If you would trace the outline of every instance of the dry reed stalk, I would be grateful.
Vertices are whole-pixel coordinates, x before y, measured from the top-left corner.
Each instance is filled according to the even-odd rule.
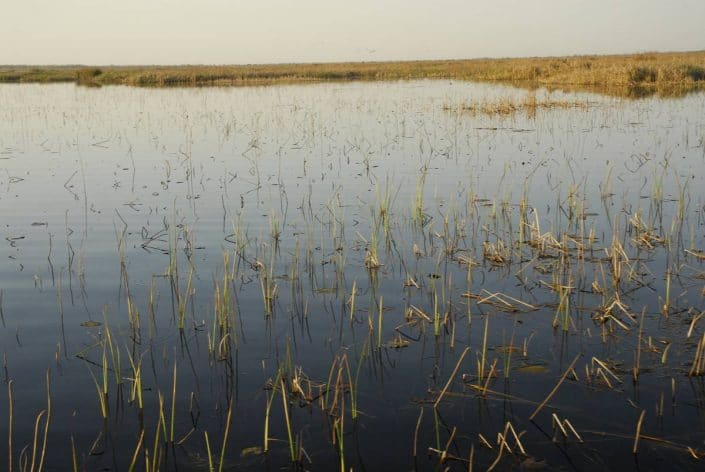
[[[145,432],[143,428],[139,437],[138,442],[133,455],[132,458],[131,463],[128,469],[129,472],[131,472],[135,470],[135,468],[139,454],[140,451],[142,447]]]
[[[689,374],[691,376],[699,376],[705,374],[705,332],[700,340],[697,345],[695,355]]]
[[[517,434],[515,429],[510,422],[507,422],[505,426],[504,435],[506,437],[508,432],[511,432],[514,439],[516,445],[521,453],[521,454],[526,455],[526,452],[520,439],[521,434]]]
[[[453,427],[453,429],[446,444],[444,449],[441,453],[441,463],[445,462],[445,461],[449,455],[448,451],[454,438],[457,431],[457,427]]]
[[[485,437],[480,433],[478,433],[478,436],[482,445],[483,445],[492,451],[493,447]]]
[[[43,468],[47,443],[49,426],[52,414],[51,391],[51,377],[50,370],[47,368],[46,375],[47,403],[47,413],[44,431],[41,453],[38,467],[37,471],[41,471]]]
[[[688,332],[686,337],[689,339],[691,337],[696,324],[705,314],[705,311],[701,312],[695,316],[693,318],[689,326]]]
[[[488,388],[490,382],[494,375],[497,362],[497,361],[496,357],[490,367],[490,370],[486,378],[484,386],[482,388],[482,396],[485,396],[485,394]]]
[[[635,364],[633,368],[633,379],[635,383],[638,380],[640,369],[641,350],[643,327],[644,317],[646,309],[646,306],[642,310],[640,321],[639,330],[637,338],[637,349],[635,359]]]
[[[635,454],[637,453],[639,438],[640,438],[641,430],[645,415],[646,411],[647,410],[642,410],[637,423],[633,447],[632,451],[634,455]]]
[[[437,408],[439,404],[456,375],[459,369],[461,364],[470,348],[466,347],[462,353],[455,366],[447,382],[434,403],[434,408]]]
[[[417,453],[418,435],[421,423],[423,416],[423,407],[421,407],[419,417],[418,417],[414,433],[414,438],[413,449],[412,453],[414,458],[417,457]]]
[[[412,312],[416,314],[425,320],[429,323],[432,323],[432,319],[420,309],[414,305],[410,305],[409,308]]]
[[[521,305],[530,310],[537,310],[538,308],[536,306],[510,296],[501,292],[491,293],[483,289],[482,292],[488,295],[484,297],[479,299],[478,304],[489,303],[493,300],[496,300],[503,305],[512,310],[518,311],[515,306],[511,303],[509,301],[513,302],[517,304]],[[474,296],[471,294],[463,294],[463,296],[470,298],[479,298],[479,296]]]
[[[569,428],[572,433],[580,443],[584,442],[582,438],[567,418],[563,419],[563,424]]]
[[[556,428],[560,430],[564,437],[567,438],[568,434],[563,424],[556,414],[552,412],[552,425],[555,431]]]
[[[557,383],[547,396],[539,405],[534,411],[529,418],[531,422],[541,410],[555,394],[568,375],[573,369],[574,366],[580,357],[582,355],[578,353],[568,367],[562,375]]]
[[[72,434],[70,438],[71,448],[71,454],[72,460],[73,472],[78,472],[79,469],[78,464],[77,451],[76,453],[75,443],[73,435]],[[149,470],[148,466],[146,470]],[[10,471],[13,469],[7,469]]]

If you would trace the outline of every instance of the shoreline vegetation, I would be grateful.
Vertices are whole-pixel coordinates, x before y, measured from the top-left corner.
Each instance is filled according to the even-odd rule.
[[[160,66],[0,66],[0,83],[44,83],[71,82],[87,86],[118,85],[156,87],[268,85],[284,83],[301,83],[331,81],[368,81],[434,79],[447,79],[503,83],[533,89],[541,87],[571,91],[587,91],[626,97],[638,97],[651,95],[676,96],[699,90],[705,90],[705,51],[688,52],[644,53],[623,55],[514,58],[488,59],[380,62],[211,66],[207,65]]]
[[[542,110],[555,109],[577,109],[586,110],[593,106],[597,106],[597,103],[586,100],[554,100],[549,97],[545,98],[539,98],[536,93],[529,93],[525,98],[517,100],[510,98],[503,98],[494,100],[486,101],[462,103],[457,105],[444,105],[443,110],[450,112],[456,112],[468,114],[472,116],[482,115],[499,116],[512,116],[518,113],[524,113],[530,118],[535,118],[538,112]]]

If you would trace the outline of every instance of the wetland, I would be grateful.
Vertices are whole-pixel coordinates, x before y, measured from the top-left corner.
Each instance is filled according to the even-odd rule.
[[[86,87],[72,83],[0,84],[0,350],[4,359],[0,392],[0,454],[9,470],[697,470],[705,458],[705,98],[698,84],[679,93],[659,93],[661,73],[636,77],[654,93],[594,93],[587,88],[562,90],[453,79],[321,82],[232,87],[144,88],[121,85]]]

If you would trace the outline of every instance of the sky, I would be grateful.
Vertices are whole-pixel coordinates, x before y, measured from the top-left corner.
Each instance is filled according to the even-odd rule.
[[[0,64],[85,64],[89,65],[164,64],[231,64],[438,59],[598,54],[705,49],[705,0],[0,0]]]

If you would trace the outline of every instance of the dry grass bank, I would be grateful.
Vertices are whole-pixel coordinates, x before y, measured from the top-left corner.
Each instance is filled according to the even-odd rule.
[[[218,66],[109,66],[105,67],[63,66],[32,67],[28,66],[0,66],[0,82],[74,82],[86,85],[120,85],[164,87],[171,86],[230,86],[256,84],[293,83],[320,81],[381,80],[397,80],[435,78],[512,83],[526,87],[543,87],[596,91],[620,96],[654,94],[677,95],[705,88],[705,51],[667,53],[645,53],[628,55],[490,59],[430,61],[300,64]]]

